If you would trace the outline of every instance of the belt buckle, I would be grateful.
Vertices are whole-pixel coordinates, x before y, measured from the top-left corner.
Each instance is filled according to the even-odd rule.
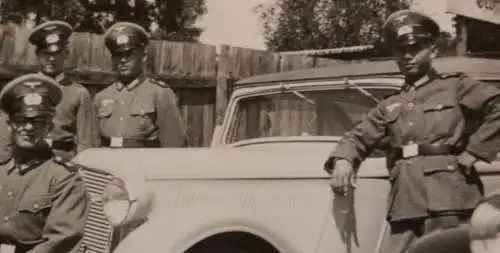
[[[14,245],[6,244],[0,244],[0,253],[14,253],[16,248]]]
[[[418,151],[418,144],[411,144],[403,146],[403,157],[405,158],[417,156],[419,152]]]
[[[110,143],[110,147],[123,147],[123,137],[111,137]]]

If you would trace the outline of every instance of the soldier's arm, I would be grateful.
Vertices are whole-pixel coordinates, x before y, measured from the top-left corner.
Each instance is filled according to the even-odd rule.
[[[384,100],[374,108],[370,110],[363,120],[359,123],[341,139],[335,149],[330,155],[325,164],[325,169],[328,173],[332,173],[332,171],[335,160],[340,159],[346,160],[353,165],[354,168],[358,167],[363,160],[378,146],[379,141],[385,137],[387,132],[388,120],[385,111],[386,100]]]
[[[99,147],[102,145],[100,135],[99,120],[97,116],[98,114],[98,106],[99,100],[98,96],[95,96],[91,105],[92,105],[92,110],[93,116],[91,122],[91,129],[92,141],[93,147]]]
[[[476,131],[471,135],[465,152],[461,157],[470,157],[471,155],[475,158],[482,160],[486,162],[490,162],[495,159],[500,147],[500,90],[496,87],[487,83],[474,80],[462,75],[458,86],[457,97],[460,104],[472,112],[476,115],[481,115],[479,126]]]
[[[77,110],[76,119],[76,126],[78,143],[77,144],[77,153],[83,150],[94,146],[93,141],[94,139],[92,131],[95,114],[94,113],[92,100],[89,92],[83,87],[80,93],[79,106]]]
[[[157,105],[157,116],[156,123],[158,127],[158,135],[163,147],[185,147],[187,139],[186,136],[186,128],[179,109],[177,105],[177,98],[175,94],[171,88],[167,87],[164,87],[160,89]]]
[[[83,179],[75,172],[69,172],[55,183],[53,190],[56,194],[56,198],[53,203],[42,233],[43,242],[39,244],[26,253],[70,252],[75,249],[83,237],[84,231],[84,227],[87,217],[88,209],[90,205],[90,198],[85,189]]]

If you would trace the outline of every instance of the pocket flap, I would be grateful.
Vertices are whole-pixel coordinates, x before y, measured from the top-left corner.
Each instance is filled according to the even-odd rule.
[[[36,213],[44,209],[49,208],[52,206],[55,196],[50,195],[52,196],[40,196],[32,198],[26,199],[22,199],[19,204],[18,206],[18,210],[27,212]]]
[[[456,101],[452,98],[445,98],[447,99],[438,100],[440,101],[427,102],[424,104],[422,104],[422,108],[424,112],[439,111],[452,108],[455,107],[456,103]]]
[[[98,109],[97,116],[101,118],[110,116],[112,114],[114,107],[114,101],[112,100],[102,100]]]
[[[424,175],[426,175],[438,172],[453,172],[459,170],[459,165],[456,159],[456,157],[452,156],[451,156],[447,158],[443,158],[442,156],[437,156],[435,157],[427,157],[427,164],[425,164],[423,169],[424,173]]]
[[[156,112],[155,111],[155,106],[152,104],[146,104],[134,103],[131,109],[131,115],[136,115],[134,116],[141,115],[145,115]]]

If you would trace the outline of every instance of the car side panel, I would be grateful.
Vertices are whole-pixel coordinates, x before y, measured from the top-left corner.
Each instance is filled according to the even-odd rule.
[[[322,179],[273,180],[259,179],[257,180],[202,180],[150,181],[149,185],[156,191],[156,204],[148,222],[125,238],[114,252],[118,253],[139,252],[182,252],[204,237],[229,230],[246,231],[253,231],[285,252],[315,252],[325,226],[330,224],[327,220],[331,215],[332,196],[329,187],[328,180]],[[339,235],[332,237],[339,239]]]
[[[390,185],[388,181],[384,179],[366,178],[359,178],[357,181],[357,188],[350,194],[345,197],[336,196],[333,201],[333,206],[326,222],[325,229],[317,251],[319,253],[339,252],[358,253],[374,253],[382,230],[385,218],[387,198],[389,191]],[[338,235],[342,235],[342,249],[338,251],[334,251],[339,248],[338,242]],[[346,214],[345,211],[351,211]]]

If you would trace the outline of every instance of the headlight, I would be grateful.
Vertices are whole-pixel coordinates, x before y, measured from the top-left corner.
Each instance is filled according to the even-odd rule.
[[[135,175],[126,175],[122,178],[115,176],[107,184],[104,189],[101,197],[103,205],[103,211],[111,226],[115,227],[125,225],[130,223],[143,221],[151,211],[153,200],[153,195],[149,190],[144,179]]]
[[[132,204],[124,182],[120,179],[115,177],[108,183],[104,189],[102,197],[103,205],[103,210],[108,220],[112,226],[117,226],[123,223],[127,217],[129,211]]]

